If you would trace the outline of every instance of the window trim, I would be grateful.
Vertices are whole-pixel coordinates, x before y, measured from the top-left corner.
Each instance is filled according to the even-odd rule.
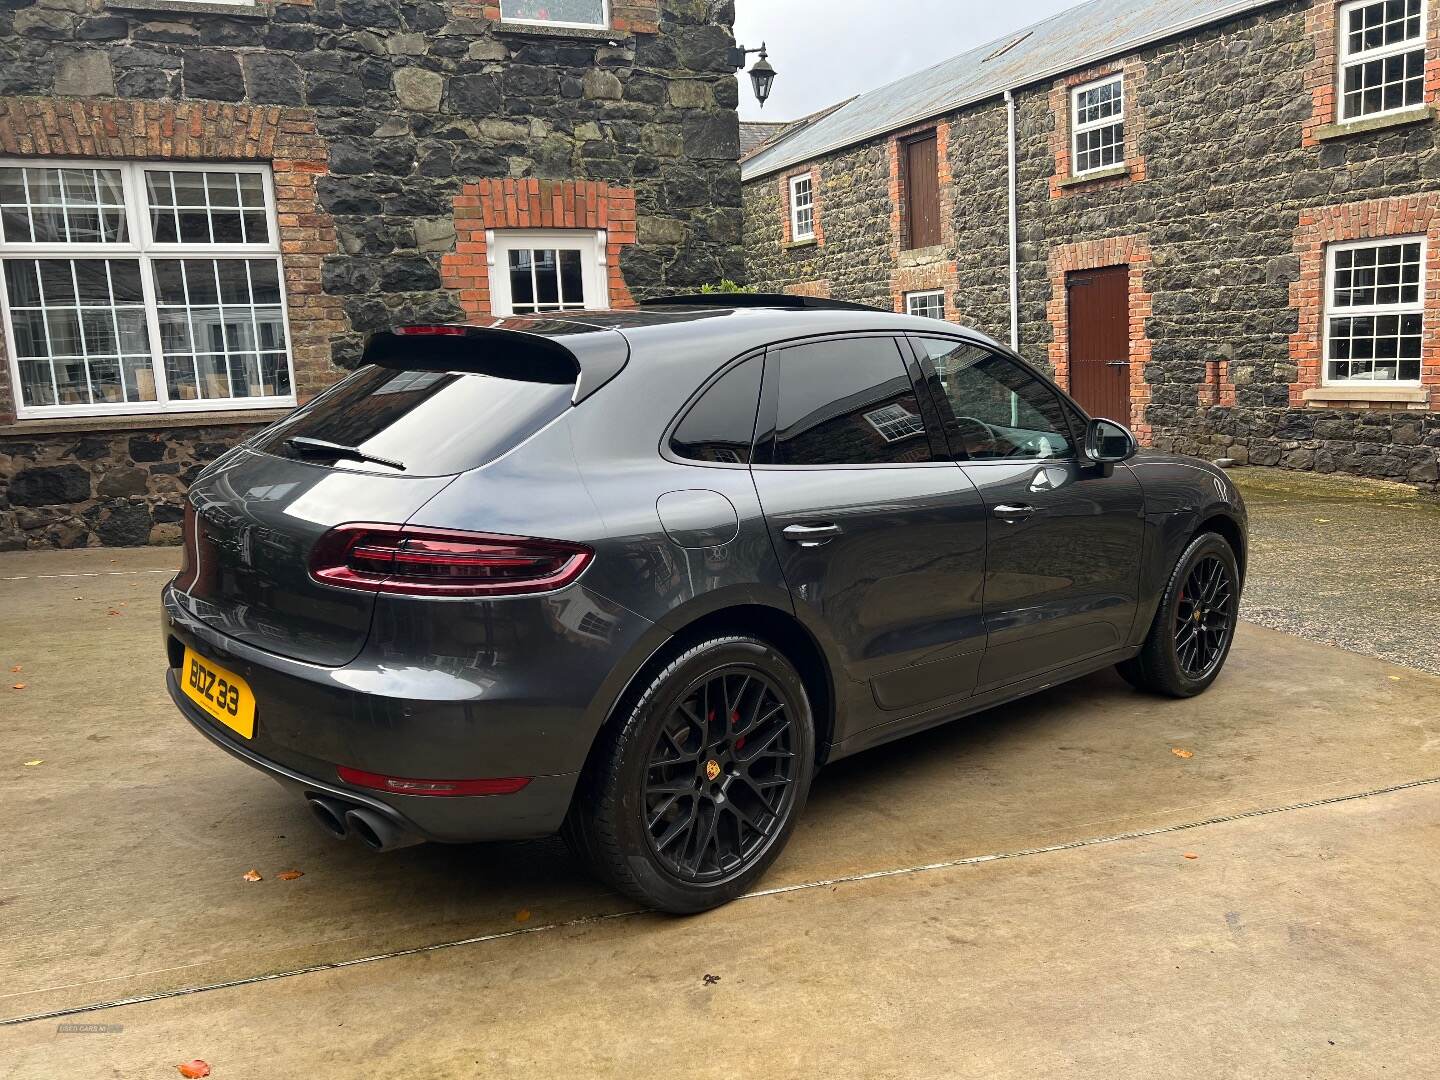
[[[1349,48],[1349,34],[1346,28],[1349,14],[1355,9],[1365,7],[1384,0],[1349,0],[1336,10],[1336,26],[1335,119],[1340,124],[1352,123],[1393,116],[1425,106],[1423,89],[1421,102],[1377,111],[1346,114],[1345,75],[1350,67],[1419,51],[1422,55],[1422,87],[1427,80],[1424,71],[1429,59],[1429,16],[1430,0],[1421,0],[1419,37],[1353,54]]]
[[[568,312],[608,310],[611,305],[608,268],[608,236],[606,230],[540,229],[501,229],[488,231],[486,248],[490,286],[491,313],[498,317],[529,317],[532,313],[515,314],[507,261],[502,257],[511,250],[557,248],[564,242],[566,247],[578,246],[581,256],[583,288],[588,295],[593,289],[601,302],[598,307],[590,305]],[[556,312],[547,314],[563,315],[567,313]]]
[[[1070,123],[1069,152],[1071,177],[1081,177],[1126,167],[1129,163],[1126,141],[1128,134],[1127,112],[1128,106],[1124,71],[1095,79],[1072,87],[1070,91]],[[1120,160],[1106,165],[1101,165],[1082,170],[1078,167],[1079,157],[1077,142],[1080,135],[1118,124],[1121,128]],[[1098,89],[1110,83],[1118,83],[1120,88],[1120,109],[1118,113],[1101,119],[1082,123],[1079,118],[1081,94]]]
[[[611,0],[600,0],[602,8],[602,21],[597,23],[522,18],[506,15],[504,9],[506,0],[500,0],[501,22],[505,24],[550,27],[566,29],[610,29],[612,19]]]
[[[807,170],[790,177],[788,181],[791,242],[813,241],[818,237],[815,229],[816,219],[815,210],[816,206],[814,178],[811,171]],[[799,224],[801,208],[797,200],[797,191],[802,181],[809,185],[809,200],[803,209],[809,210],[810,222],[808,232],[801,233]]]
[[[0,168],[64,169],[69,168],[104,169],[120,172],[128,239],[126,243],[70,244],[66,243],[0,242],[0,264],[15,259],[117,259],[138,262],[156,392],[155,401],[26,406],[20,376],[18,351],[7,290],[0,272],[0,323],[6,354],[6,366],[17,421],[73,417],[172,415],[179,413],[244,412],[293,407],[297,404],[294,353],[272,168],[268,162],[209,162],[80,158],[0,157]],[[159,328],[159,311],[151,265],[156,258],[262,258],[276,261],[280,285],[280,311],[291,390],[289,395],[244,398],[172,399],[165,375],[165,358]],[[152,244],[144,179],[146,169],[201,172],[210,171],[252,173],[262,177],[270,242],[266,244]]]
[[[1328,243],[1325,250],[1324,289],[1319,331],[1322,339],[1322,363],[1319,386],[1352,389],[1412,389],[1422,387],[1425,364],[1423,349],[1420,360],[1420,376],[1412,380],[1348,380],[1331,378],[1332,365],[1330,324],[1332,318],[1357,318],[1419,314],[1422,319],[1422,344],[1426,333],[1429,244],[1427,233],[1411,234],[1407,233]],[[1417,300],[1414,304],[1371,305],[1341,308],[1334,307],[1334,289],[1337,253],[1347,250],[1397,245],[1417,242],[1420,246],[1420,280]]]
[[[716,372],[705,380],[685,401],[662,433],[659,448],[660,456],[671,463],[688,467],[740,470],[749,470],[756,461],[762,446],[760,424],[766,408],[765,389],[766,348],[752,349],[728,361]],[[755,421],[751,431],[750,462],[721,462],[688,458],[673,450],[672,440],[692,411],[713,387],[741,366],[753,360],[761,363],[761,378],[757,397]]]
[[[903,294],[907,315],[912,317],[931,318],[935,321],[948,321],[947,301],[945,288],[909,291]],[[920,314],[913,310],[913,300],[932,297],[939,297],[941,314],[937,320],[932,316]]]

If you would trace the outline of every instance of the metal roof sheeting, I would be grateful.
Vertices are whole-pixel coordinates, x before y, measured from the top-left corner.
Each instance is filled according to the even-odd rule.
[[[1090,0],[1029,27],[1022,28],[899,81],[861,95],[800,131],[753,155],[742,167],[743,179],[750,180],[984,100],[1118,56],[1125,55],[1154,42],[1273,5],[1283,0]]]

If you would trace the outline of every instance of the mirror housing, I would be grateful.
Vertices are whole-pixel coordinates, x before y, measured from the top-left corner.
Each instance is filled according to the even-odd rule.
[[[1138,441],[1128,428],[1109,419],[1094,419],[1087,425],[1084,450],[1085,458],[1091,463],[1106,466],[1111,466],[1131,459],[1139,452]]]

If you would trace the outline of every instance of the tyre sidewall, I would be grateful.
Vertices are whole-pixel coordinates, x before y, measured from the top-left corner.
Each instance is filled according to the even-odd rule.
[[[679,913],[699,912],[723,904],[743,894],[762,875],[784,847],[805,804],[815,765],[814,722],[804,684],[790,662],[770,645],[754,639],[726,637],[695,647],[681,664],[667,669],[645,690],[628,718],[624,734],[625,750],[614,778],[617,785],[615,835],[627,868],[643,892],[664,910]],[[797,769],[791,804],[785,821],[753,864],[727,878],[704,884],[688,883],[668,872],[654,852],[644,826],[644,790],[650,757],[662,726],[683,694],[696,682],[714,670],[736,665],[756,667],[777,683],[791,701],[794,718]]]

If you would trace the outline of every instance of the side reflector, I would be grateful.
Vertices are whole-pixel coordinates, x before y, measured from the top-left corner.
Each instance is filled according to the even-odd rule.
[[[593,558],[592,550],[582,545],[552,540],[367,523],[337,526],[320,539],[311,553],[310,568],[312,578],[324,584],[361,591],[444,597],[473,597],[536,594],[561,589],[578,579]]]
[[[531,778],[527,777],[460,780],[428,780],[391,777],[339,766],[336,773],[343,782],[357,786],[391,793],[424,796],[478,796],[501,795],[515,793],[527,786]]]

